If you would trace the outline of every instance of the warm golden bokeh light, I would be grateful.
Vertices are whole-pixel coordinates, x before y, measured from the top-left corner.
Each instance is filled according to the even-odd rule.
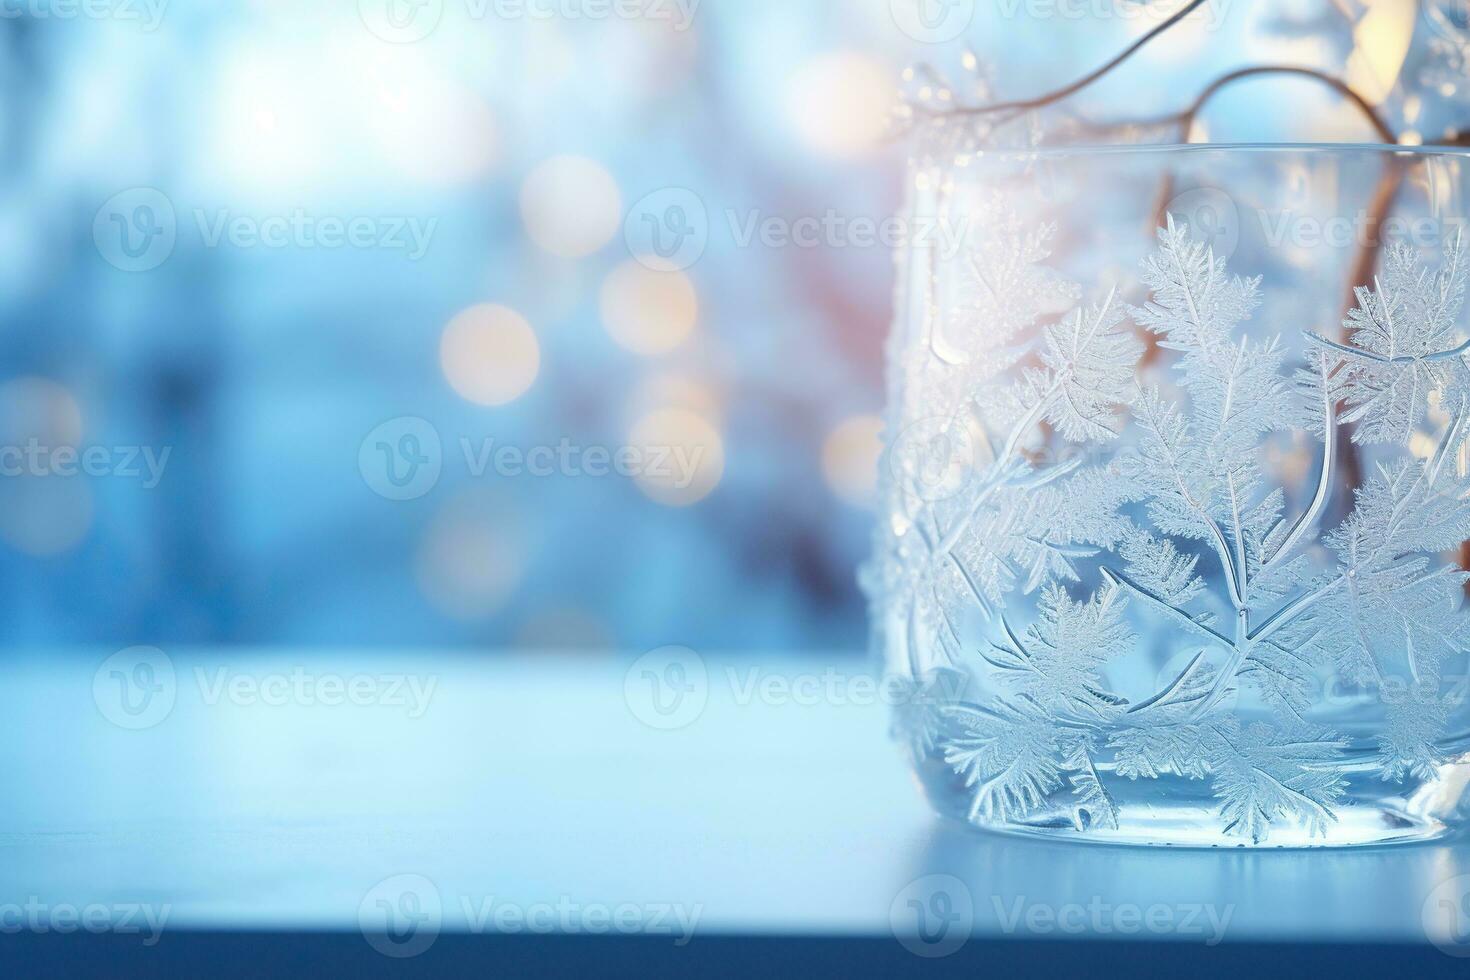
[[[857,507],[870,509],[875,504],[879,461],[882,450],[881,434],[884,426],[882,419],[876,416],[864,415],[846,420],[833,430],[824,443],[822,455],[823,472],[829,486],[840,498]]]
[[[608,276],[601,289],[600,306],[603,323],[608,332],[619,345],[634,353],[650,357],[668,353],[685,342],[696,326],[699,308],[696,291],[689,278],[678,271],[656,271],[637,261],[628,261],[619,266]]]
[[[1382,103],[1394,88],[1407,57],[1415,28],[1418,0],[1378,0],[1364,14],[1354,30],[1355,47],[1347,62],[1347,83],[1374,105]]]
[[[482,304],[467,309],[455,317],[446,328],[441,339],[440,354],[443,373],[455,391],[468,401],[491,407],[507,404],[523,395],[535,381],[540,369],[540,348],[535,333],[524,318],[509,308],[493,304]]]
[[[639,488],[655,502],[672,507],[690,506],[707,497],[715,488],[723,476],[725,465],[725,450],[720,434],[707,420],[695,413],[680,409],[662,409],[648,414],[635,424],[627,444],[640,452],[646,468],[636,476]]]

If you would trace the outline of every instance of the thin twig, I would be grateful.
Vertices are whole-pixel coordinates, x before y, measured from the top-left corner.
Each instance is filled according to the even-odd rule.
[[[1149,31],[1118,55],[1103,65],[1079,79],[1061,88],[1034,98],[989,104],[981,107],[960,107],[933,114],[940,117],[955,116],[985,115],[1005,111],[1025,111],[1045,106],[1062,100],[1087,87],[1109,73],[1130,58],[1155,38],[1168,30],[1202,6],[1208,0],[1192,0],[1187,5],[1163,22]]]

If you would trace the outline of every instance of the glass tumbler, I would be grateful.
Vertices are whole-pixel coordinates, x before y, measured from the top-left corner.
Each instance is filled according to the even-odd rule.
[[[980,828],[1084,841],[1195,846],[1341,846],[1432,839],[1465,822],[1470,775],[1465,544],[1470,535],[1470,324],[1467,320],[1467,153],[1381,146],[1188,145],[933,152],[912,162],[889,371],[887,429],[875,554],[865,572],[876,642],[895,685],[895,729],[936,809]]]

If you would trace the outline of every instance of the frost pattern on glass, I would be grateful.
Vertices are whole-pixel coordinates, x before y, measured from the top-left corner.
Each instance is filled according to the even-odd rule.
[[[1460,607],[1467,574],[1441,556],[1470,537],[1470,485],[1456,467],[1470,411],[1470,358],[1457,324],[1466,293],[1466,255],[1457,238],[1432,269],[1407,245],[1388,248],[1376,281],[1358,288],[1342,342],[1309,334],[1305,365],[1289,371],[1281,334],[1253,341],[1244,330],[1262,304],[1261,280],[1235,275],[1171,215],[1139,272],[1144,305],[1128,306],[1113,289],[1093,303],[1045,267],[1052,228],[1025,229],[995,200],[996,231],[967,260],[963,297],[921,344],[894,339],[898,379],[878,554],[865,581],[883,622],[903,624],[887,642],[907,660],[911,691],[897,723],[920,754],[938,754],[966,783],[977,823],[1020,821],[1065,793],[1077,828],[1117,827],[1119,782],[1170,777],[1206,781],[1225,830],[1261,843],[1279,820],[1325,835],[1346,788],[1345,736],[1308,721],[1314,674],[1325,666],[1358,683],[1405,675],[1436,690],[1446,658],[1470,644]],[[1373,764],[1384,779],[1429,778],[1442,762],[1448,703],[1389,704]],[[1125,609],[1195,638],[1198,650],[1150,696],[1130,702],[1105,684],[1105,667],[1139,646]],[[1449,417],[1441,438],[1408,461],[1374,465],[1361,477],[1348,516],[1325,528],[1345,431],[1358,444],[1409,447],[1433,412]],[[1311,498],[1292,509],[1263,466],[1268,440],[1284,433],[1315,445],[1319,462]],[[1025,450],[1045,431],[1080,447],[1110,446],[1105,464],[1047,460]],[[1228,705],[1245,686],[1271,708],[1269,723],[1240,718]],[[979,704],[962,699],[958,666],[985,677],[999,693]],[[984,649],[967,648],[963,622],[978,612],[993,640]],[[1145,358],[1163,357],[1169,383],[1143,386]],[[1161,351],[1149,355],[1139,336],[1151,336]]]

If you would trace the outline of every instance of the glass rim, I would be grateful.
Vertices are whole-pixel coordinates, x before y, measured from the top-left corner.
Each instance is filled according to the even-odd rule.
[[[1040,157],[1095,156],[1119,156],[1153,154],[1230,153],[1252,154],[1273,152],[1354,156],[1381,156],[1427,159],[1437,157],[1470,159],[1470,146],[1423,145],[1364,142],[1208,142],[1204,143],[1068,144],[1025,148],[1000,146],[979,148],[969,151],[954,151],[943,155],[952,159],[971,158],[1031,159]]]

